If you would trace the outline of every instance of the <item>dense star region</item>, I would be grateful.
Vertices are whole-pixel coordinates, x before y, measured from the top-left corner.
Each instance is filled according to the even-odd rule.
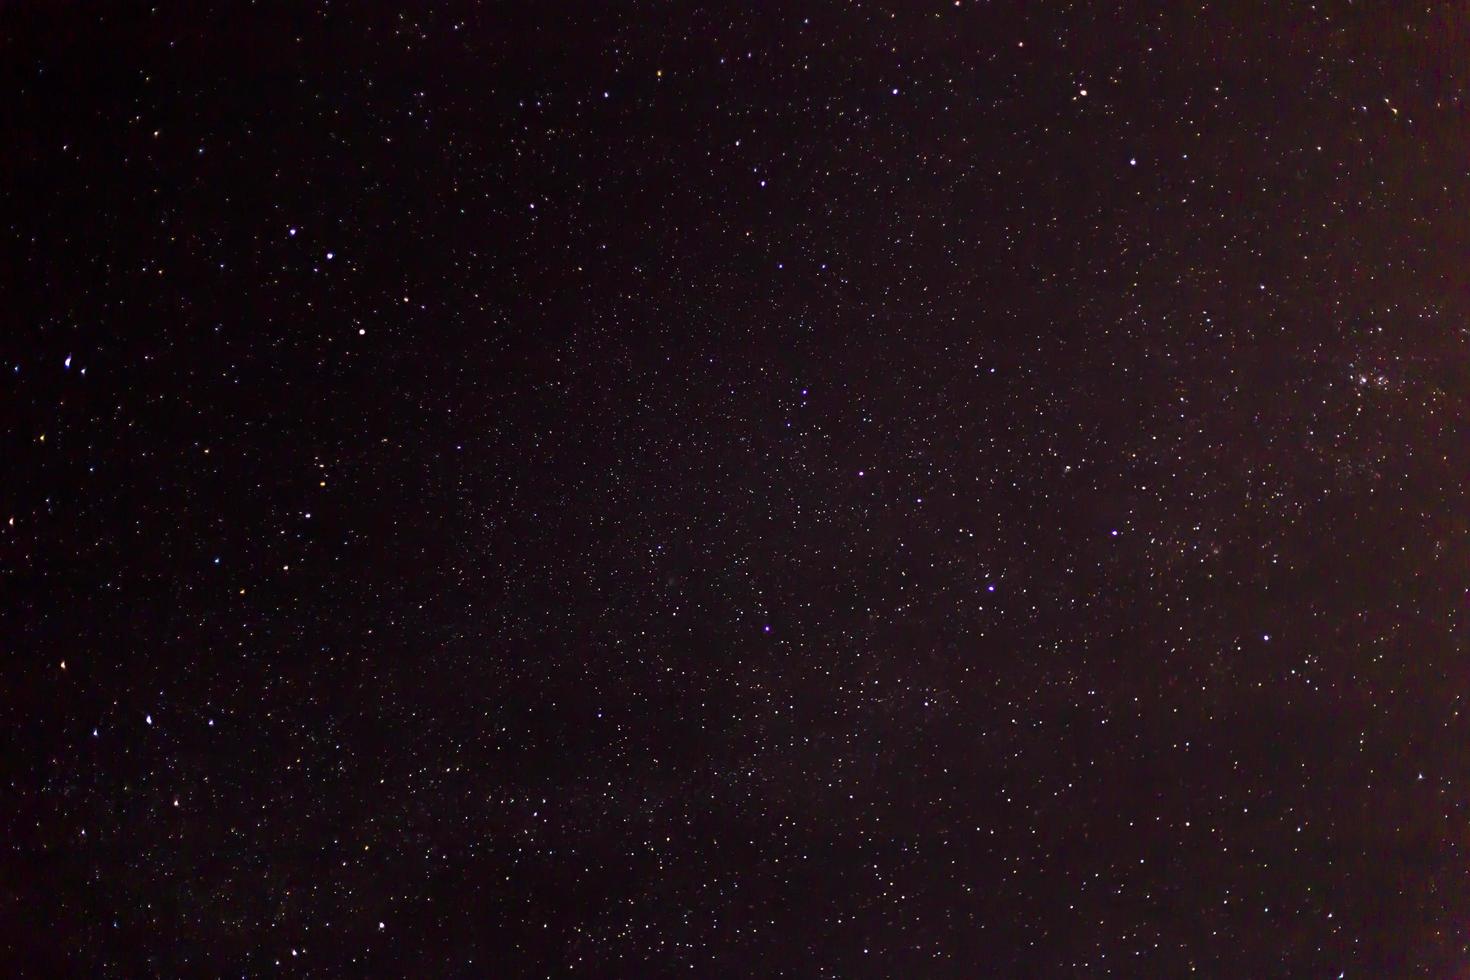
[[[12,976],[733,977],[1446,977],[1470,971],[1470,291],[1470,13],[1456,4],[914,0],[749,3],[16,2],[0,5],[0,731],[0,956]]]

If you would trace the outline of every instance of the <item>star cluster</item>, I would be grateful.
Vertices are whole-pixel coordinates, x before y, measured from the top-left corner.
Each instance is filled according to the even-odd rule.
[[[1469,516],[1463,493],[1470,452],[1470,169],[1464,10],[1396,4],[985,2],[314,3],[11,4],[0,7],[0,250],[6,256],[0,354],[0,703],[6,715],[0,939],[21,976],[550,976],[627,977],[1447,976],[1470,967]]]

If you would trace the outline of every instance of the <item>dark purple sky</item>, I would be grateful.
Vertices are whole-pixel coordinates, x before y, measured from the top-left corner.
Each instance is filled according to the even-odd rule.
[[[1470,969],[1470,505],[1470,154],[1466,15],[1443,4],[1015,2],[605,3],[35,3],[0,5],[0,878],[0,950],[21,976],[732,977],[1445,977]]]

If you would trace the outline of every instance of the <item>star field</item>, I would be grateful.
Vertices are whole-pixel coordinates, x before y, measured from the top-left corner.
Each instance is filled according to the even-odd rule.
[[[986,2],[315,3],[16,3],[0,6],[0,323],[0,707],[4,710],[0,949],[17,976],[792,977],[1447,977],[1470,971],[1470,469],[1470,74],[1464,9],[1410,4]]]

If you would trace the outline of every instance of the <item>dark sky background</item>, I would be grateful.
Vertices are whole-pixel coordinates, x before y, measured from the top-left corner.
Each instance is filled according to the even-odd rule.
[[[1470,8],[1457,4],[986,2],[639,3],[3,3],[0,16],[0,942],[18,976],[809,977],[1447,977],[1470,972],[1470,506],[1470,118]]]

